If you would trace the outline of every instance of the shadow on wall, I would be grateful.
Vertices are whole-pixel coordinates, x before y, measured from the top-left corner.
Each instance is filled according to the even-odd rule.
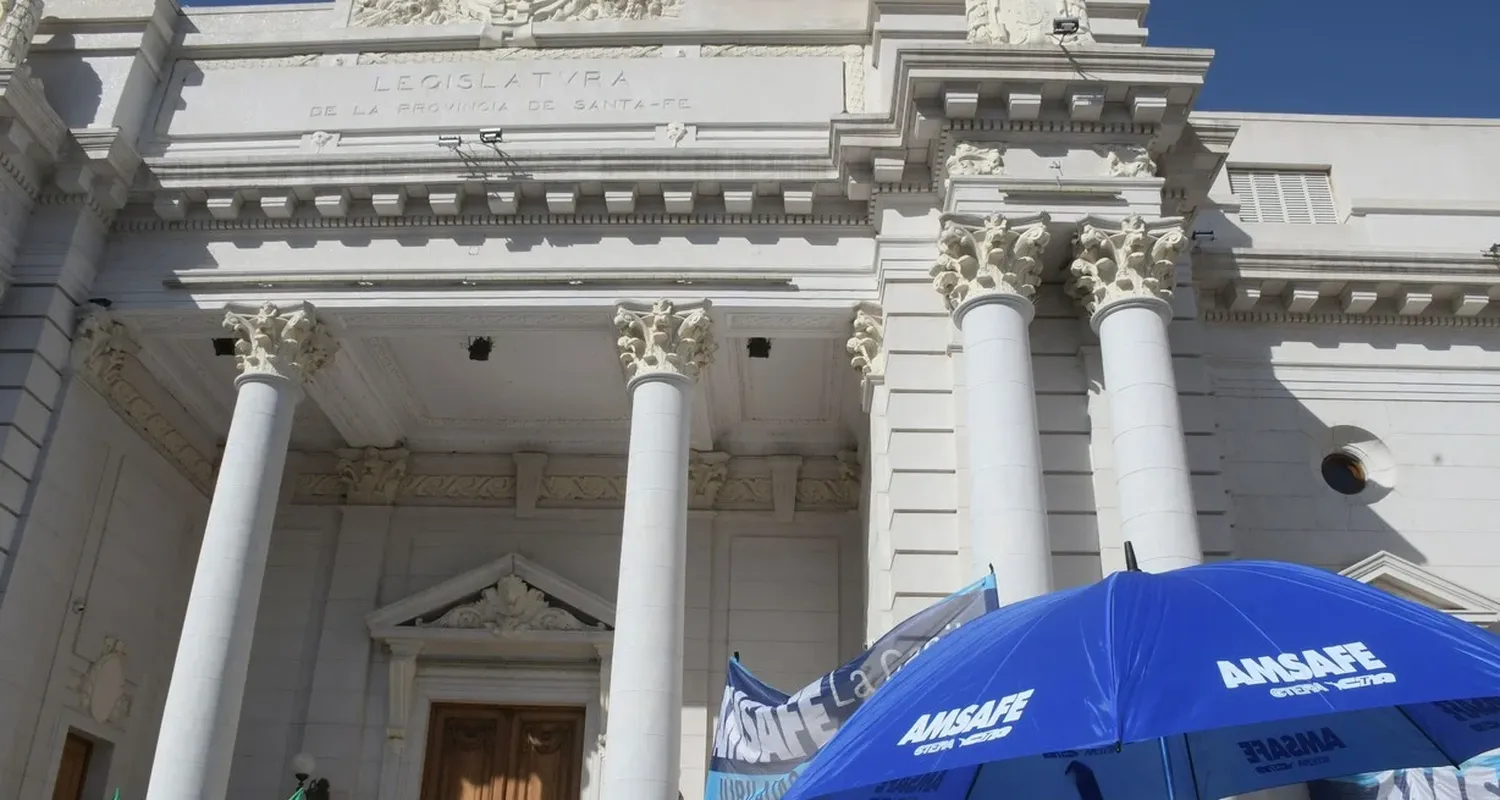
[[[107,120],[98,119],[103,100],[103,81],[92,65],[75,54],[45,54],[33,52],[27,61],[34,75],[42,82],[44,97],[69,128],[80,128],[112,124]],[[72,34],[56,34],[52,40],[52,47],[67,52],[75,45]]]

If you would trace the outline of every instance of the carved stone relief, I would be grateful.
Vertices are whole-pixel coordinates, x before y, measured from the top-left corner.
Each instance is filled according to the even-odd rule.
[[[948,177],[967,176],[990,176],[1003,174],[1004,170],[1003,159],[1004,146],[1000,144],[977,145],[969,142],[958,142],[955,147],[953,153],[945,162],[945,169]]]
[[[101,654],[84,673],[80,688],[80,704],[99,723],[121,724],[127,719],[130,712],[131,699],[127,691],[126,660],[126,648],[123,642],[113,637],[105,637]]]
[[[251,313],[226,312],[224,326],[237,334],[236,356],[241,375],[272,375],[298,382],[311,377],[334,356],[339,347],[309,307],[295,307],[284,311],[274,304],[267,302]]]
[[[485,629],[497,634],[511,632],[608,630],[604,624],[587,624],[566,610],[551,606],[545,594],[527,584],[519,576],[509,575],[502,578],[493,586],[482,590],[479,600],[452,608],[436,619],[429,622],[419,620],[415,623],[417,627],[460,629]]]
[[[387,505],[393,502],[406,474],[409,454],[404,448],[383,449],[368,447],[361,450],[343,450],[336,452],[339,457],[338,471],[347,502],[354,505]]]
[[[434,24],[467,20],[476,20],[499,25],[522,25],[535,22],[565,22],[603,20],[645,20],[676,16],[680,12],[681,0],[356,0],[352,20],[353,24],[363,26],[380,26]]]
[[[1052,44],[1085,44],[1094,42],[1084,0],[967,0],[968,41],[972,43],[1023,46],[1034,46]],[[1054,19],[1070,18],[1078,20],[1078,30],[1074,33],[1061,36],[1054,33]]]
[[[950,311],[956,310],[967,300],[990,294],[1011,294],[1029,298],[1034,295],[1041,278],[1043,254],[1050,241],[1047,225],[1050,217],[1044,214],[1017,220],[996,214],[979,221],[946,215],[939,239],[939,256],[930,271],[937,291],[942,294]]]
[[[1069,291],[1091,315],[1115,301],[1135,298],[1170,298],[1175,281],[1175,261],[1188,246],[1188,238],[1179,226],[1151,232],[1142,217],[1132,216],[1124,219],[1116,230],[1086,222],[1074,246],[1075,257],[1070,270]]]
[[[1111,177],[1134,178],[1147,178],[1156,176],[1157,165],[1145,148],[1133,145],[1111,145],[1097,148],[1096,151],[1105,161],[1106,174]]]

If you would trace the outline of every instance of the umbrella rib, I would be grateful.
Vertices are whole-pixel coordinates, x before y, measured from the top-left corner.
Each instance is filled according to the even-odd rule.
[[[1411,726],[1415,729],[1447,760],[1449,764],[1455,768],[1460,768],[1460,763],[1449,754],[1444,747],[1431,737],[1427,730],[1415,721],[1406,710],[1404,706],[1399,705],[1394,706],[1402,715]]]

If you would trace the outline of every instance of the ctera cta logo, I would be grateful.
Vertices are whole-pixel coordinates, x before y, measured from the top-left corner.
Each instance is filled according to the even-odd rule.
[[[1003,738],[1011,732],[1010,723],[1018,721],[1035,690],[1028,690],[965,707],[920,715],[899,742],[897,746],[917,745],[912,755],[926,755]]]
[[[1243,658],[1238,661],[1220,660],[1217,664],[1224,686],[1230,689],[1246,686],[1272,685],[1269,691],[1273,697],[1286,697],[1355,689],[1396,682],[1396,677],[1361,641],[1344,644],[1257,657]],[[1335,676],[1336,680],[1316,680]]]
[[[1310,730],[1287,735],[1242,741],[1237,743],[1244,755],[1247,763],[1253,765],[1257,773],[1267,774],[1287,771],[1297,768],[1306,768],[1328,763],[1332,758],[1325,754],[1348,747],[1330,727],[1324,727],[1318,730]]]

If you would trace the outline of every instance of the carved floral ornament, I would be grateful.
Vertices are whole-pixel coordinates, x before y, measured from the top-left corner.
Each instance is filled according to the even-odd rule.
[[[1003,159],[1004,145],[999,143],[976,144],[969,142],[957,142],[953,152],[945,162],[945,169],[948,177],[973,176],[991,176],[1004,174]]]
[[[1123,219],[1117,230],[1086,222],[1074,244],[1074,259],[1071,266],[1068,290],[1092,315],[1115,301],[1133,298],[1170,298],[1175,280],[1176,260],[1188,246],[1188,240],[1181,227],[1174,226],[1152,231],[1138,215]]]
[[[298,382],[308,379],[332,359],[339,347],[323,325],[319,323],[310,307],[300,307],[285,311],[268,301],[251,314],[227,310],[223,326],[237,333],[236,356],[241,376],[272,375]]]
[[[865,382],[884,375],[885,357],[883,346],[884,332],[884,313],[878,306],[863,304],[858,307],[852,324],[853,334],[846,344],[846,351],[851,355],[851,366],[860,373]]]
[[[1061,44],[1085,44],[1094,42],[1088,18],[1085,0],[967,0],[968,42],[980,44],[1000,44],[1016,46],[1039,46]],[[1063,36],[1054,35],[1053,21],[1058,18],[1074,18],[1080,23],[1077,32]]]
[[[357,505],[387,505],[394,502],[408,469],[409,452],[401,447],[385,449],[367,447],[362,449],[340,450],[335,454],[340,458],[337,467],[340,480],[344,488],[347,503]]]
[[[945,214],[939,241],[939,257],[930,270],[935,289],[944,296],[948,309],[953,312],[966,301],[985,295],[1010,294],[1026,298],[1032,298],[1041,279],[1044,252],[1051,240],[1047,228],[1050,217],[1043,215],[1016,219],[994,214],[981,220]]]
[[[445,23],[455,21],[476,20],[499,25],[522,25],[535,22],[567,22],[601,20],[645,20],[676,16],[680,10],[682,0],[356,0],[352,20],[356,26],[384,26]]]
[[[454,607],[430,622],[416,621],[415,627],[457,629],[482,629],[498,635],[508,633],[546,631],[603,631],[608,629],[606,625],[585,623],[566,610],[551,606],[545,594],[529,585],[517,575],[509,575],[500,579],[495,585],[482,590],[478,600]]]
[[[1109,145],[1097,148],[1096,151],[1105,161],[1106,174],[1112,177],[1131,178],[1147,178],[1156,176],[1157,165],[1146,148],[1135,145]]]
[[[706,300],[691,307],[680,307],[669,300],[658,300],[648,308],[622,304],[617,309],[615,323],[620,334],[617,342],[627,379],[632,380],[652,374],[678,374],[693,379],[710,364],[717,347],[712,334],[712,321],[708,313],[709,305]]]

